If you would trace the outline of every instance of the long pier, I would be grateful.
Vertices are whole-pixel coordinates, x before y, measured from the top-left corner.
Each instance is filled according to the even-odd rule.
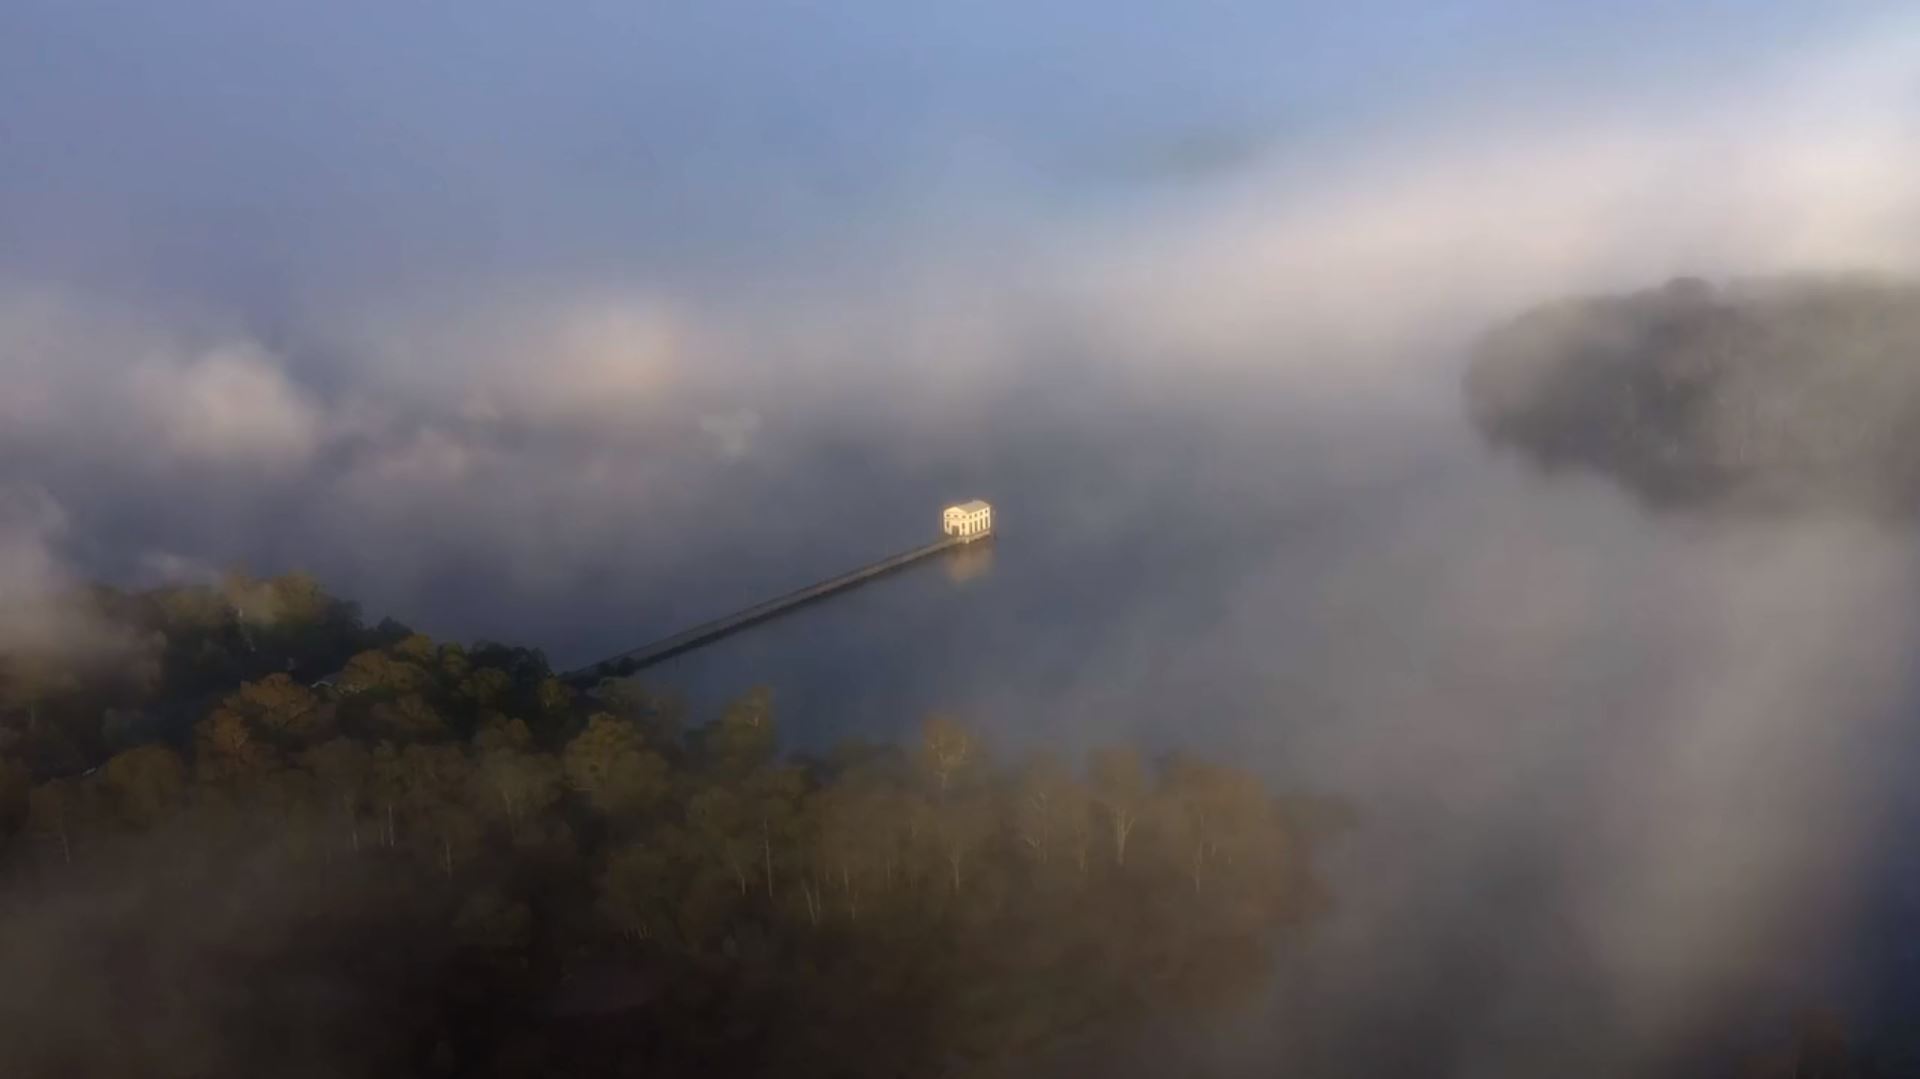
[[[622,677],[771,618],[893,572],[933,555],[977,540],[989,538],[992,532],[970,535],[948,535],[935,542],[897,554],[747,608],[561,675],[562,680],[574,684],[590,684],[606,677]]]

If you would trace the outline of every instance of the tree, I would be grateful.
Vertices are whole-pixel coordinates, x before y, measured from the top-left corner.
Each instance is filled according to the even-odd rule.
[[[622,934],[639,941],[652,941],[662,936],[673,923],[677,900],[670,882],[679,871],[665,851],[654,845],[634,843],[618,849],[610,855],[598,881],[597,910]]]
[[[1176,756],[1163,771],[1161,785],[1157,795],[1159,829],[1169,849],[1170,860],[1182,867],[1197,895],[1215,870],[1231,870],[1241,874],[1255,873],[1266,860],[1277,853],[1279,838],[1268,825],[1272,810],[1257,778],[1241,770]]]
[[[667,761],[646,749],[637,730],[629,723],[603,712],[590,716],[586,728],[567,745],[562,759],[567,780],[572,789],[581,792],[598,811],[614,819],[627,819],[648,811],[667,794]]]
[[[394,659],[425,670],[435,664],[439,654],[431,638],[423,634],[416,633],[408,636],[390,646],[388,650]]]
[[[827,892],[837,893],[837,901],[850,921],[858,921],[867,892],[887,887],[895,858],[896,802],[885,787],[866,776],[841,776],[838,782],[813,790],[804,800],[801,817],[804,839],[807,882],[815,921]]]
[[[253,578],[243,572],[231,571],[224,576],[221,587],[224,600],[244,621],[266,626],[304,627],[321,622],[330,614],[334,603],[310,574],[297,571],[262,580]]]
[[[48,707],[60,697],[77,692],[81,685],[78,673],[60,657],[48,650],[20,649],[0,656],[0,712],[24,716],[27,735],[31,738],[40,732]]]
[[[634,725],[649,744],[663,748],[677,744],[684,734],[684,703],[675,698],[656,696],[631,678],[608,678],[602,680],[590,695],[598,701],[602,710]]]
[[[495,962],[511,961],[524,955],[532,936],[532,912],[525,901],[513,898],[496,887],[485,887],[462,898],[453,920],[452,929],[456,937],[464,946],[487,956]]]
[[[280,749],[296,749],[324,738],[333,725],[331,713],[313,692],[284,673],[275,673],[256,681],[246,683],[222,701],[219,713],[231,713],[246,725],[250,736]]]
[[[361,744],[343,736],[321,744],[307,751],[302,758],[302,763],[314,778],[317,789],[337,806],[346,825],[351,849],[357,853],[361,847],[360,821],[370,790],[374,783],[374,757]]]
[[[922,726],[921,765],[934,781],[937,791],[944,794],[969,770],[978,762],[980,751],[977,740],[972,733],[950,719],[937,716],[929,718]]]
[[[544,733],[564,729],[573,714],[575,692],[558,679],[550,676],[541,680],[535,693],[534,706],[539,727]]]
[[[177,753],[163,746],[148,745],[121,752],[106,763],[100,771],[100,781],[108,800],[123,821],[137,827],[148,827],[158,823],[177,809],[184,799],[187,784],[186,767]]]
[[[482,828],[464,798],[473,785],[473,768],[459,746],[440,744],[413,744],[405,747],[398,755],[402,806],[414,841],[438,863],[450,878],[456,862],[471,853],[481,839]]]
[[[1127,747],[1110,747],[1094,751],[1090,769],[1094,799],[1104,815],[1110,832],[1114,866],[1125,868],[1129,842],[1144,810],[1151,789],[1146,769],[1137,750]]]
[[[370,713],[373,727],[385,737],[401,743],[439,739],[448,734],[449,730],[443,716],[420,694],[408,694],[392,701],[384,701],[375,705]]]
[[[512,691],[512,680],[506,671],[491,667],[481,667],[472,670],[458,681],[455,691],[455,698],[477,712],[496,711],[504,705]]]
[[[1085,875],[1090,835],[1090,799],[1087,790],[1058,759],[1049,754],[1034,759],[1023,770],[1013,795],[1012,822],[1023,852],[1037,864],[1043,874],[1070,865],[1076,877]]]
[[[202,781],[231,784],[258,777],[279,765],[279,755],[275,748],[255,735],[253,730],[240,713],[222,708],[195,726],[195,751],[194,755],[196,770]]]
[[[712,725],[706,733],[707,749],[714,765],[724,772],[736,775],[745,775],[772,761],[778,744],[777,727],[772,706],[771,691],[764,687],[757,687],[728,705],[717,724]]]
[[[53,779],[35,786],[29,796],[29,827],[37,837],[56,843],[63,863],[72,864],[78,831],[94,816],[94,791],[85,781],[77,779]]]
[[[797,854],[801,835],[800,800],[806,788],[806,776],[800,768],[789,767],[765,767],[755,772],[741,784],[742,803],[749,827],[757,831],[761,875],[769,901],[777,898],[776,867],[789,861]]]
[[[30,774],[25,765],[7,756],[0,755],[0,838],[10,837],[25,824],[28,813],[28,799],[32,786]]]
[[[558,799],[561,787],[561,769],[552,757],[507,744],[497,744],[481,754],[476,764],[476,777],[487,796],[482,803],[492,807],[506,824],[510,836],[517,839],[522,836],[524,827],[531,818],[543,812]]]
[[[934,716],[907,745],[840,748],[820,758],[781,752],[770,693],[749,691],[704,725],[684,732],[666,704],[625,682],[580,695],[558,686],[538,652],[478,645],[471,653],[392,629],[390,646],[357,653],[332,692],[310,690],[283,672],[242,678],[286,661],[262,646],[279,622],[263,622],[268,583],[252,582],[246,634],[223,614],[206,631],[168,632],[166,682],[151,700],[88,668],[49,726],[133,707],[152,721],[126,726],[132,740],[176,717],[199,718],[187,753],[154,743],[75,761],[99,770],[31,786],[24,763],[66,765],[18,742],[0,760],[0,836],[25,826],[47,870],[91,856],[95,828],[121,826],[112,849],[167,857],[189,848],[141,835],[175,815],[214,826],[183,860],[137,878],[158,887],[213,867],[223,910],[290,895],[298,919],[271,917],[274,969],[308,985],[305,962],[325,963],[323,979],[406,1003],[356,1010],[371,1022],[395,1015],[393,1033],[358,1024],[342,1032],[411,1050],[420,1031],[447,1048],[419,1047],[446,1074],[748,1073],[777,1066],[825,1074],[908,1075],[997,1066],[1068,1032],[1127,1022],[1149,1010],[1250,993],[1263,984],[1285,898],[1308,894],[1308,848],[1327,814],[1308,803],[1280,803],[1247,771],[1176,756],[1151,770],[1131,748],[1090,756],[1086,779],[1052,756],[1005,765],[965,726]],[[557,983],[569,1002],[607,1010],[608,1022],[560,1023],[548,1000]],[[126,603],[156,626],[170,626],[161,600]],[[355,628],[317,671],[376,637]],[[162,894],[151,910],[212,910]],[[331,635],[347,616],[334,604],[320,616]],[[130,1058],[100,1072],[139,1071],[151,1061]]]
[[[336,684],[343,693],[367,697],[378,700],[386,700],[423,692],[431,684],[431,674],[421,666],[399,655],[380,650],[368,650],[354,655],[340,673]]]
[[[965,888],[971,867],[999,826],[997,807],[988,792],[975,790],[948,796],[936,806],[934,815],[935,833],[940,855],[953,893],[957,895]]]
[[[369,754],[369,785],[378,815],[382,845],[393,848],[398,842],[398,809],[407,796],[409,785],[408,764],[395,744],[390,741],[382,741]]]
[[[688,800],[686,811],[688,826],[697,845],[708,857],[723,867],[743,898],[748,894],[756,847],[750,827],[750,811],[741,797],[724,785],[710,784],[699,790]]]

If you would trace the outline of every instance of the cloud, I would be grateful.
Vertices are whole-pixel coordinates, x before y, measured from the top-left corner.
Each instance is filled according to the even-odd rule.
[[[1092,222],[1052,270],[1085,321],[1104,324],[1114,348],[1152,366],[1175,354],[1203,370],[1261,367],[1301,382],[1377,388],[1383,364],[1427,363],[1506,311],[1569,291],[1635,286],[1679,275],[1920,269],[1920,191],[1909,180],[1920,171],[1920,136],[1910,118],[1920,60],[1911,34],[1887,33],[1812,49],[1741,82],[1707,88],[1657,110],[1581,108],[1563,102],[1453,116],[1363,142],[1325,147],[1310,161],[1281,159],[1200,204],[1183,200]]]
[[[282,472],[305,465],[323,437],[324,413],[308,391],[291,380],[281,359],[246,335],[210,330],[195,319],[174,319],[173,312],[144,310],[106,297],[53,288],[0,284],[0,381],[7,389],[0,439],[25,449],[48,448],[74,458],[102,457],[137,470],[208,467],[243,472]]]
[[[134,398],[160,448],[189,463],[239,464],[244,467],[275,469],[299,466],[309,459],[320,441],[321,412],[258,345],[223,346],[183,361],[152,361],[136,366],[129,375]]]
[[[69,658],[95,658],[128,645],[123,632],[95,612],[74,590],[79,583],[58,551],[70,525],[60,504],[46,491],[38,487],[0,483],[0,654],[54,654]]]
[[[65,580],[64,571],[51,550],[51,544],[65,527],[65,518],[59,507],[43,489],[15,487],[0,490],[0,610],[14,610],[62,585]]]
[[[717,452],[725,459],[737,459],[745,456],[751,451],[755,435],[761,424],[759,412],[749,409],[738,409],[733,411],[703,415],[699,421],[700,430],[714,439]]]

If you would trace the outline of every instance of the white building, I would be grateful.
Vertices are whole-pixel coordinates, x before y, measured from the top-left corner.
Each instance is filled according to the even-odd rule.
[[[942,515],[943,532],[948,535],[962,537],[968,541],[991,534],[992,528],[992,508],[986,501],[974,500],[945,508]]]

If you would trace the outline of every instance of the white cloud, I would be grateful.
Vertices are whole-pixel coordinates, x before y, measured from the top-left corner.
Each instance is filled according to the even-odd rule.
[[[70,653],[93,651],[126,643],[118,631],[95,618],[91,612],[71,601],[75,580],[57,550],[68,529],[67,516],[60,504],[45,490],[35,486],[0,484],[0,653],[46,651]]]
[[[320,441],[323,419],[320,409],[275,365],[273,358],[255,345],[227,345],[185,360],[170,359],[147,362],[129,373],[135,403],[163,447],[184,461],[279,469],[303,464],[311,455]]]
[[[1677,274],[1725,275],[1866,270],[1913,272],[1920,262],[1920,134],[1909,117],[1920,88],[1920,51],[1909,34],[1815,50],[1810,59],[1705,93],[1658,113],[1553,111],[1546,105],[1504,116],[1472,115],[1331,152],[1308,164],[1288,158],[1245,178],[1220,198],[1098,220],[1058,256],[1051,273],[1082,325],[1105,326],[1112,357],[1152,369],[1178,356],[1182,372],[1250,366],[1311,381],[1365,385],[1409,362],[1428,364],[1488,320],[1539,299],[1570,291],[1643,286]]]
[[[75,459],[110,459],[137,472],[183,465],[280,472],[304,464],[324,437],[325,410],[286,374],[282,359],[242,334],[212,333],[161,311],[144,311],[97,295],[45,288],[0,289],[0,383],[4,388],[0,434]]]
[[[699,423],[701,431],[711,437],[720,456],[730,460],[742,458],[750,452],[762,419],[757,411],[743,408],[721,413],[712,413],[701,416]]]

